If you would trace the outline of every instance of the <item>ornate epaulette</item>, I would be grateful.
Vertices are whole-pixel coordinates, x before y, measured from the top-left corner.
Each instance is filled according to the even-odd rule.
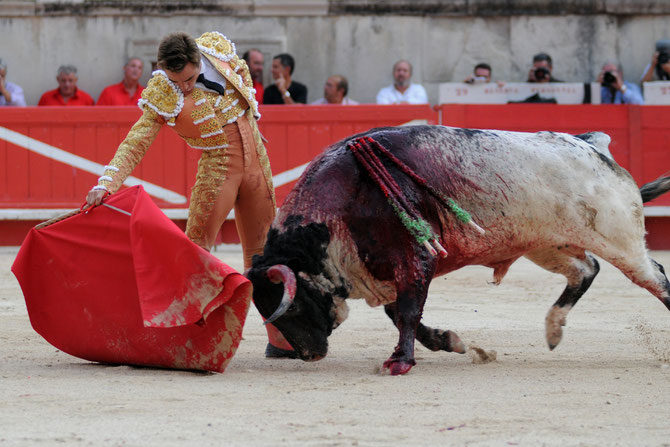
[[[222,34],[216,31],[213,31],[202,34],[196,41],[201,52],[227,63],[233,71],[225,71],[221,72],[235,87],[242,95],[251,108],[256,119],[260,119],[261,115],[258,111],[258,104],[254,96],[255,92],[246,62],[237,56],[235,44]],[[244,76],[240,75],[242,72]]]
[[[138,102],[138,106],[142,109],[148,107],[164,118],[169,126],[174,126],[176,117],[181,112],[184,102],[184,96],[180,89],[168,78],[166,73],[162,70],[157,70],[152,73],[152,77],[141,94],[141,98]]]
[[[226,62],[231,62],[236,55],[236,51],[235,44],[222,34],[215,31],[205,33],[195,40],[198,46],[201,51]]]

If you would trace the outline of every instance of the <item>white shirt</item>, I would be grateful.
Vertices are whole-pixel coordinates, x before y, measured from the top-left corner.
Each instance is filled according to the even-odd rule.
[[[206,78],[204,79],[220,84],[225,90],[226,84],[226,80],[211,63],[206,57],[202,56],[201,59],[200,69],[200,73]],[[211,91],[217,93],[219,93],[206,87],[200,82],[195,82],[197,87],[203,90]]]
[[[397,104],[401,103],[418,104],[427,104],[428,100],[425,88],[421,85],[412,83],[404,93],[402,93],[396,89],[394,85],[382,88],[377,95],[377,104]]]
[[[339,104],[333,104],[336,105],[356,105],[360,104],[357,101],[349,99],[348,97],[344,97],[341,103]],[[329,104],[325,98],[319,98],[321,99],[315,101],[310,104],[314,105],[327,105]]]
[[[10,82],[5,81],[5,88],[10,94],[12,98],[11,103],[7,103],[5,96],[0,94],[0,106],[26,106],[23,89],[19,86]]]

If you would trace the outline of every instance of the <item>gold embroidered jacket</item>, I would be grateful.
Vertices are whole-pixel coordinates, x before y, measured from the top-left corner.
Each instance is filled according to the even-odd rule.
[[[141,160],[158,133],[163,124],[170,126],[193,148],[204,150],[227,148],[228,141],[222,127],[233,122],[246,113],[254,133],[254,137],[258,154],[266,181],[271,191],[273,191],[269,161],[256,122],[260,117],[252,81],[246,62],[238,57],[235,51],[235,45],[223,35],[217,32],[207,32],[196,40],[202,56],[207,58],[217,70],[226,80],[226,90],[224,95],[195,88],[189,96],[185,97],[177,85],[169,80],[166,73],[160,70],[154,72],[138,103],[143,112],[139,120],[135,123],[122,143],[97,184],[103,186],[111,193],[115,193]]]

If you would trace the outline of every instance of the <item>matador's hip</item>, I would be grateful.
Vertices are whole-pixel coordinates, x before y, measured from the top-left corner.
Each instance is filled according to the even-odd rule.
[[[266,234],[275,214],[274,190],[272,184],[269,162],[254,119],[245,114],[236,121],[223,127],[229,145],[223,149],[204,150],[199,161],[195,184],[192,190],[186,233],[193,242],[208,250],[213,246],[219,231],[231,210],[235,208],[235,219],[238,232],[245,254],[245,266],[253,254],[262,252]]]

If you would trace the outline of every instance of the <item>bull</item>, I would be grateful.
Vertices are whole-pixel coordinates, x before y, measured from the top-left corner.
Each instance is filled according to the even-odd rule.
[[[549,132],[528,133],[429,126],[375,129],[337,142],[313,160],[287,197],[269,231],[263,254],[255,257],[247,275],[253,284],[253,300],[260,314],[279,329],[303,361],[315,361],[327,356],[329,334],[348,317],[347,298],[363,298],[370,306],[383,306],[399,332],[399,340],[392,354],[382,365],[393,375],[407,373],[414,365],[415,339],[431,350],[465,353],[465,345],[454,331],[429,328],[420,322],[431,279],[471,264],[492,267],[494,283],[499,285],[511,265],[523,256],[548,271],[564,275],[568,284],[545,318],[546,340],[551,350],[559,344],[568,313],[587,290],[600,269],[594,254],[615,266],[635,284],[648,290],[670,309],[670,285],[662,267],[647,255],[642,204],[670,190],[670,176],[638,188],[632,177],[609,156],[609,136],[598,132],[577,135]],[[390,199],[394,190],[435,236],[434,244],[419,243]],[[366,166],[354,151],[361,141],[392,154]],[[440,197],[457,204],[477,224],[467,225]]]

